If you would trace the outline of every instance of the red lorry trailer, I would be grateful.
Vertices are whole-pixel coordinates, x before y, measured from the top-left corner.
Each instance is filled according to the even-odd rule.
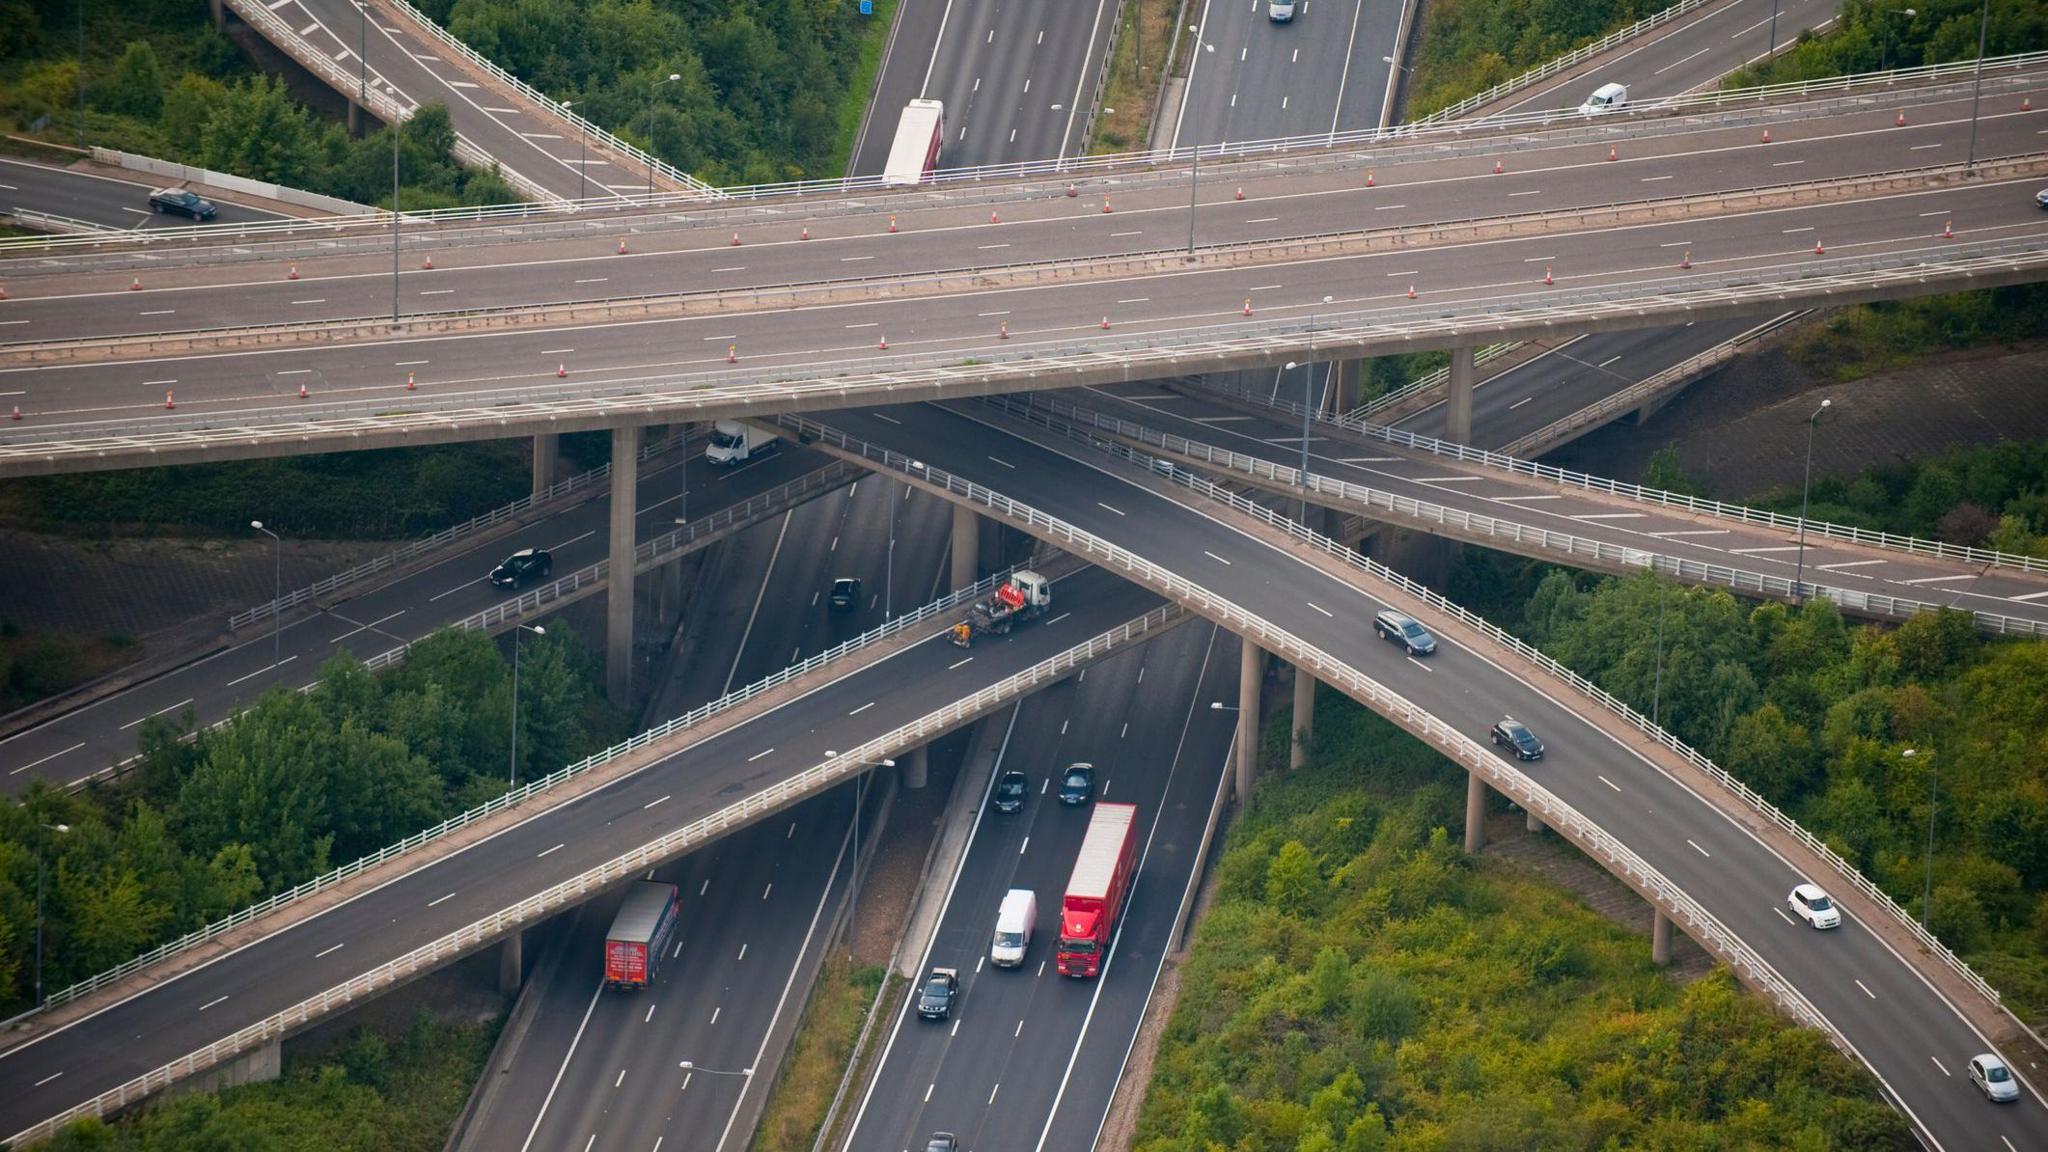
[[[631,989],[644,988],[652,982],[679,916],[679,892],[676,885],[651,881],[637,881],[629,890],[607,934],[604,947],[605,961],[605,982],[608,987]]]
[[[1135,868],[1137,809],[1133,804],[1096,804],[1062,903],[1060,936],[1057,953],[1057,970],[1062,976],[1097,977],[1132,881]]]

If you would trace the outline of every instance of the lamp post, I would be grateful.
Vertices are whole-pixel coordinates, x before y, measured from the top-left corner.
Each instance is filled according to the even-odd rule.
[[[1652,719],[1653,726],[1660,725],[1661,680],[1662,676],[1662,651],[1666,610],[1668,602],[1668,592],[1659,580],[1658,584],[1659,608],[1655,645],[1655,668],[1653,682]]]
[[[579,156],[579,192],[577,200],[580,207],[587,194],[587,153],[588,123],[587,118],[579,117],[581,128],[581,140]],[[574,109],[577,101],[562,101],[562,107],[566,110]]]
[[[1890,37],[1891,39],[1889,17],[1902,16],[1911,19],[1917,15],[1917,11],[1911,7],[1897,10],[1877,10],[1876,15],[1882,18],[1880,42],[1880,72],[1885,71]]]
[[[519,659],[520,647],[519,632],[528,631],[538,636],[545,636],[544,627],[515,624],[513,635],[513,670],[511,708],[511,748],[508,787],[516,787],[518,761],[517,754],[519,727]]]
[[[359,65],[357,106],[358,117],[368,114],[367,101],[366,27],[367,21],[365,0],[353,0],[358,13],[359,32],[357,53]],[[362,121],[358,118],[355,122],[357,126],[361,127]]]
[[[1200,140],[1197,132],[1192,152],[1190,187],[1190,203],[1187,260],[1192,263],[1195,259],[1197,194],[1198,184]],[[1200,40],[1200,25],[1187,25],[1195,46],[1205,51],[1214,52],[1214,45]],[[1196,58],[1194,48],[1190,48],[1189,82],[1191,85]]]
[[[1816,426],[1823,413],[1831,406],[1831,400],[1825,398],[1807,419],[1808,431],[1806,446],[1804,476],[1802,486],[1802,508],[1798,533],[1798,551],[1792,595],[1795,603],[1803,602],[1802,590],[1805,528],[1809,503],[1812,448]]]
[[[1932,870],[1932,854],[1935,842],[1938,771],[1934,765],[1934,752],[1929,750],[1927,757],[1930,780],[1927,848],[1925,856],[1925,876],[1920,924],[1924,931],[1928,928],[1931,905]],[[1902,751],[1902,757],[1909,759],[1916,758],[1917,749],[1908,748]]]
[[[281,538],[274,532],[266,528],[261,520],[251,520],[251,527],[273,539],[274,565],[274,583],[272,608],[273,626],[273,679],[275,683],[281,663],[281,605],[277,602],[281,601]]]
[[[1313,373],[1315,362],[1315,328],[1316,308],[1333,303],[1333,296],[1324,295],[1318,303],[1310,307],[1308,324],[1309,358],[1303,365],[1304,371],[1300,465],[1298,476],[1301,492],[1300,520],[1305,527],[1308,523],[1308,505],[1309,445],[1311,432]],[[1283,370],[1292,370],[1297,364],[1289,360]]]
[[[82,149],[85,145],[86,127],[85,74],[84,0],[75,0],[77,69],[76,82],[78,105],[77,146]]]
[[[863,789],[866,772],[862,771],[855,776],[856,800],[851,827],[852,845],[852,866],[849,875],[849,924],[857,923],[857,908],[859,879],[858,860],[860,819],[864,793]],[[855,762],[863,767],[895,767],[894,759],[882,759],[877,761],[861,761]],[[848,960],[852,959],[852,934],[848,935]],[[824,754],[828,760],[838,757],[838,752],[829,750]]]
[[[34,1003],[37,1008],[43,1007],[44,999],[42,972],[43,968],[44,914],[43,908],[44,874],[44,838],[39,833],[37,839],[36,859],[37,873],[34,960]],[[38,829],[64,834],[70,830],[67,824],[45,824],[38,822]]]
[[[1973,76],[1973,89],[1970,137],[1966,162],[1966,174],[1974,168],[1978,128],[1978,113],[1981,96],[1981,81],[1988,31],[1988,10],[1989,0],[1984,0],[1980,12],[1980,32],[1978,50]]]
[[[1773,5],[1769,25],[1767,44],[1764,60],[1767,64],[1775,53],[1775,30],[1779,9],[1779,0],[1773,0]]]
[[[649,143],[647,168],[648,182],[648,196],[651,204],[654,194],[655,172],[656,124],[653,113],[654,97],[662,85],[680,80],[680,73],[669,73],[665,79],[656,82],[650,87],[647,102],[647,112],[649,127]]]
[[[399,206],[400,138],[402,119],[394,112],[389,128],[392,138],[392,256],[393,260],[392,299],[392,325],[395,330],[400,324],[400,217]]]

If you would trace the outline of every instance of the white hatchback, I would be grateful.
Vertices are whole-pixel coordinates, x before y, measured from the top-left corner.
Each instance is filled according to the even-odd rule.
[[[1995,1054],[1986,1053],[1973,1057],[1968,1064],[1968,1078],[1984,1093],[1988,1100],[1998,1103],[2009,1103],[2017,1100],[2019,1095],[2017,1081],[2003,1061]]]
[[[1816,885],[1804,883],[1794,888],[1788,896],[1788,903],[1796,915],[1816,929],[1831,929],[1839,926],[1841,919],[1840,912],[1826,893]]]

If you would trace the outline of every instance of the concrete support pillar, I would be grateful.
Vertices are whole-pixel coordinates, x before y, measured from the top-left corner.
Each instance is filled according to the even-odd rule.
[[[1259,731],[1260,704],[1265,652],[1251,641],[1241,638],[1241,659],[1235,781],[1235,793],[1240,804],[1247,802],[1255,780]]]
[[[515,930],[504,939],[499,947],[499,965],[498,988],[502,996],[511,997],[517,995],[523,982],[523,930]]]
[[[1653,963],[1661,967],[1670,964],[1672,948],[1672,923],[1661,909],[1654,909],[1653,914],[1652,955]]]
[[[533,437],[531,492],[537,496],[556,483],[559,462],[560,434],[538,434]],[[355,108],[351,105],[352,114]]]
[[[1474,349],[1473,345],[1461,345],[1451,350],[1451,355],[1446,402],[1446,440],[1462,444],[1469,443],[1472,435],[1472,396],[1475,377]]]
[[[1293,738],[1291,742],[1289,771],[1300,769],[1305,764],[1313,730],[1315,693],[1317,684],[1315,677],[1307,670],[1297,666],[1294,675],[1292,718]]]
[[[1334,361],[1332,365],[1332,383],[1336,401],[1336,413],[1340,415],[1354,410],[1363,403],[1361,398],[1369,361],[1362,359]]]
[[[1478,773],[1468,771],[1468,783],[1465,810],[1465,826],[1464,847],[1467,854],[1478,854],[1485,846],[1485,829],[1484,825],[1487,785]]]
[[[897,759],[901,786],[907,789],[920,789],[926,786],[928,775],[928,747],[922,746],[912,750]]]
[[[227,14],[223,0],[209,0],[210,13],[215,24],[217,31],[225,32]]]
[[[973,584],[979,577],[979,519],[975,511],[955,504],[952,508],[951,533],[951,589],[958,590]]]
[[[348,134],[352,138],[360,138],[366,130],[368,118],[360,105],[350,101],[347,107],[346,125]]]
[[[611,487],[607,611],[607,693],[612,702],[623,707],[629,705],[632,685],[634,601],[634,555],[638,464],[642,430],[638,426],[612,429]]]
[[[1531,833],[1540,833],[1546,828],[1540,817],[1532,811],[1525,810],[1525,826],[1527,831]]]

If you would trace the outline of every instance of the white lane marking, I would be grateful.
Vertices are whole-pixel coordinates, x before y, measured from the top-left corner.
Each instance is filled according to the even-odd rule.
[[[1426,664],[1412,656],[1405,658],[1412,664],[1426,672],[1433,672],[1433,669]]]
[[[1334,619],[1334,613],[1327,610],[1312,602],[1305,602],[1311,608],[1324,615],[1325,617]]]
[[[626,1069],[622,1068],[619,1072],[614,1085],[615,1090],[621,1086],[626,1073]]]
[[[1899,581],[1899,583],[1911,585],[1927,584],[1957,580],[1972,580],[1977,578],[1975,574],[1960,574],[1921,578]]]
[[[772,892],[773,885],[771,881],[764,890],[762,900],[766,901],[769,897]]]
[[[200,1006],[198,1010],[202,1012],[225,1001],[229,996],[223,995]]]
[[[1231,566],[1232,562],[1210,551],[1204,550],[1205,555],[1227,566]]]
[[[700,897],[704,895],[708,890],[709,881],[707,877],[700,886]]]
[[[743,944],[736,958],[736,961],[744,961],[746,953],[748,949],[748,945],[744,943]]]
[[[1772,910],[1784,920],[1787,924],[1796,926],[1792,918],[1781,909],[1774,906]]]
[[[1000,1087],[999,1081],[992,1088],[987,1103],[988,1105],[992,1106]]]
[[[1123,511],[1100,501],[1096,501],[1097,505],[1121,517],[1126,515]]]
[[[192,703],[192,698],[188,698],[179,702],[156,711],[120,727],[122,731],[136,726],[155,716],[159,716],[176,709]]]
[[[275,664],[262,668],[231,681],[226,685],[231,687],[244,681],[271,671],[297,659],[296,655],[282,659]]]
[[[2037,599],[2048,597],[2048,591],[2047,591],[2010,596],[2005,598],[2018,602],[2030,602]]]
[[[1942,1073],[1946,1077],[1952,1077],[1952,1075],[1946,1067],[1937,1057],[1930,1056],[1930,1059]]]
[[[427,907],[433,907],[452,898],[455,894],[453,891],[427,903]]]
[[[338,643],[362,632],[374,629],[405,613],[405,608],[397,611],[370,623],[360,625],[334,639],[329,643]]]
[[[1686,842],[1705,858],[1711,858],[1711,854],[1691,839],[1687,838]]]
[[[848,714],[849,716],[856,715],[873,707],[875,703],[873,700],[852,710]]]
[[[948,666],[948,670],[955,670],[972,661],[974,658],[970,656],[954,663]]]
[[[650,1004],[646,1014],[643,1020],[643,1024],[650,1023],[655,1010],[656,1005]]]
[[[1535,397],[1532,395],[1524,398],[1510,405],[1508,410],[1512,411],[1532,401]]]
[[[558,843],[558,844],[537,854],[537,858],[543,858],[561,849],[566,844]]]
[[[760,759],[774,752],[775,748],[771,747],[748,758],[747,762],[751,763]]]
[[[321,958],[345,947],[345,943],[338,943],[320,952],[316,953],[316,958]]]
[[[1580,514],[1571,518],[1584,521],[1599,521],[1625,519],[1647,518],[1647,514],[1641,513],[1607,513],[1603,514]]]
[[[1030,837],[1027,835],[1020,844],[1019,855],[1023,855],[1028,847]]]
[[[580,278],[573,281],[577,284],[600,283],[608,282],[609,277],[599,277],[597,278]]]
[[[650,809],[671,799],[672,794],[666,794],[643,805],[643,810]]]
[[[1597,775],[1598,779],[1616,793],[1621,793],[1621,788],[1603,775]]]
[[[1867,997],[1874,1001],[1876,998],[1875,994],[1859,979],[1854,979],[1856,986],[1865,993]]]
[[[49,1083],[62,1076],[64,1073],[60,1071],[33,1083],[35,1087],[40,1087]]]
[[[1497,502],[1522,502],[1545,501],[1562,499],[1561,495],[1499,496],[1489,498]],[[1518,403],[1528,402],[1526,400]]]
[[[1047,627],[1069,617],[1072,612],[1064,612],[1050,619],[1046,623]]]
[[[1869,560],[1837,563],[1828,565],[1818,565],[1817,570],[1836,571],[1856,567],[1888,563],[1889,561],[1881,559],[1877,560]],[[2048,593],[2043,593],[2039,595],[2048,595]]]
[[[1721,535],[1730,534],[1730,530],[1722,529],[1720,530],[1694,530],[1672,531],[1649,533],[1648,535],[1659,538],[1667,538],[1712,535]]]
[[[1138,236],[1142,235],[1142,231],[1125,231],[1123,232],[1115,232],[1111,233],[1111,238],[1118,238],[1132,236]]]
[[[1744,555],[1755,554],[1761,554],[1799,550],[1799,546],[1794,545],[1779,546],[1744,548],[1735,548],[1727,550],[1732,554]]]
[[[1015,465],[1001,459],[990,454],[987,459],[1003,467],[1013,470],[1015,470]]]
[[[433,290],[423,290],[419,293],[421,296],[445,294],[450,294],[455,290],[451,289],[437,289]]]

